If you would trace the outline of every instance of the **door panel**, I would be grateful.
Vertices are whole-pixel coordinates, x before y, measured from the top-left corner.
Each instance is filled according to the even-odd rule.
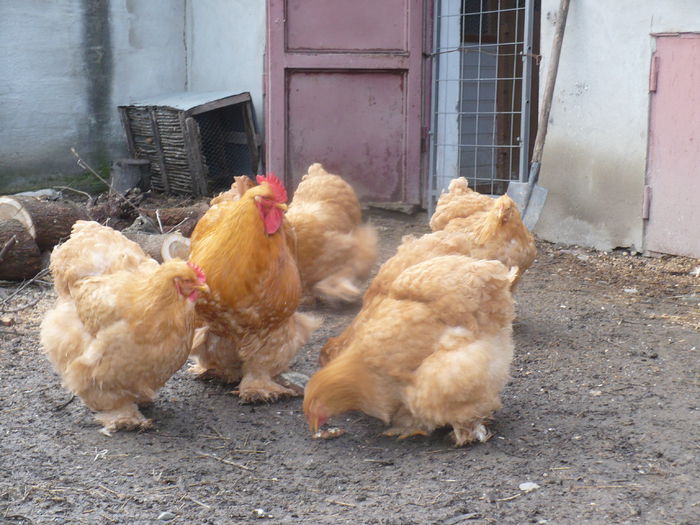
[[[363,52],[397,50],[407,51],[406,19],[407,11],[406,0],[383,0],[379,3],[375,0],[332,1],[326,0],[288,0],[286,13],[288,30],[287,41],[287,51],[311,50]]]
[[[288,149],[291,153],[289,162],[294,188],[311,163],[320,159],[329,171],[353,177],[352,184],[361,199],[373,199],[380,194],[384,200],[398,201],[402,198],[400,177],[403,159],[405,111],[403,81],[405,76],[400,72],[389,73],[373,72],[299,72],[289,74],[289,108],[296,108],[295,117],[288,122]],[[373,173],[364,173],[366,160],[371,159]],[[329,119],[329,115],[336,115],[341,107],[343,114],[336,117],[339,122]],[[350,121],[348,126],[342,121]]]
[[[656,65],[652,74],[652,91],[647,182],[650,187],[648,219],[645,234],[645,250],[696,257],[700,256],[700,92],[697,87],[700,83],[700,34],[657,36],[655,59]]]
[[[424,61],[423,52],[423,0],[387,0],[380,2],[369,0],[268,0],[268,47],[266,65],[266,170],[275,172],[284,179],[291,193],[311,162],[322,162],[329,172],[340,174],[350,182],[364,201],[420,203],[422,163],[421,141]]]

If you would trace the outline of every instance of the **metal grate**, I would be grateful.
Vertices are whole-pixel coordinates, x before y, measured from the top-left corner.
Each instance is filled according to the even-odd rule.
[[[530,100],[533,27],[535,0],[437,0],[433,49],[433,88],[430,163],[427,192],[428,208],[431,213],[437,198],[453,178],[462,176],[467,178],[471,187],[482,193],[494,195],[504,194],[510,181],[527,177],[529,142],[531,128],[530,113],[532,105]]]
[[[225,107],[214,111],[194,115],[200,131],[202,156],[204,163],[207,167],[207,175],[210,192],[215,194],[220,191],[229,189],[234,176],[245,174],[254,176],[257,172],[257,159],[253,160],[251,156],[251,151],[246,141],[245,118],[244,113],[245,109],[242,105]]]

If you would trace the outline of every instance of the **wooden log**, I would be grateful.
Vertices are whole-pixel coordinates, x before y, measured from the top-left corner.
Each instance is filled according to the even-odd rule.
[[[69,202],[44,200],[33,197],[15,195],[0,197],[0,220],[16,220],[23,224],[27,231],[36,242],[40,250],[48,250],[70,235],[72,225],[79,219],[88,220],[93,220],[94,216],[85,208]]]
[[[127,238],[135,242],[150,256],[160,263],[178,257],[185,260],[189,257],[189,240],[180,234],[175,232],[166,234],[154,234],[136,231],[121,231]]]
[[[141,208],[140,211],[145,215],[155,220],[157,225],[159,217],[161,223],[166,230],[178,225],[176,229],[180,231],[184,237],[190,236],[196,224],[208,209],[209,207],[206,203],[202,202],[192,206],[179,208],[169,208],[151,209]]]
[[[21,280],[33,278],[41,269],[41,252],[34,239],[21,221],[12,219],[8,220],[0,220],[0,280]]]

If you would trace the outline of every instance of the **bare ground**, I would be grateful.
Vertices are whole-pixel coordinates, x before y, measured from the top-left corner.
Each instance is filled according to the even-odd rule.
[[[297,398],[268,405],[241,405],[229,386],[192,379],[182,370],[168,382],[146,415],[155,418],[157,430],[104,437],[81,402],[65,392],[38,344],[38,323],[55,298],[49,283],[35,282],[17,293],[18,283],[0,283],[0,315],[7,326],[0,326],[0,523],[168,523],[461,524],[683,524],[700,523],[700,420],[699,416],[700,278],[690,274],[700,261],[676,257],[649,258],[620,251],[606,253],[540,242],[538,261],[525,275],[517,296],[516,352],[511,381],[503,394],[504,408],[496,414],[489,443],[453,449],[445,432],[401,441],[381,436],[382,423],[355,412],[333,421],[348,430],[340,439],[312,441]],[[316,368],[318,352],[326,339],[344,329],[358,309],[354,307],[341,310],[316,309],[326,320],[291,368],[309,376]],[[368,216],[380,230],[383,261],[393,253],[403,234],[426,231],[426,215],[409,216],[374,210]]]

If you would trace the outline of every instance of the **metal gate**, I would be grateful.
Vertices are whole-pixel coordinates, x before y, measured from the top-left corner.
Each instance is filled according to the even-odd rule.
[[[496,195],[505,193],[510,180],[527,180],[530,134],[537,119],[529,119],[537,101],[531,101],[534,28],[536,0],[436,0],[434,15],[432,113],[430,135],[430,156],[427,195],[428,212],[432,213],[436,199],[453,178],[461,176],[468,178],[470,187],[482,193]]]

